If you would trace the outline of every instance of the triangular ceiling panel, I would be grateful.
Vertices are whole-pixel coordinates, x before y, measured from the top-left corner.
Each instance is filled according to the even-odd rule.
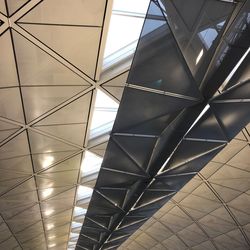
[[[81,156],[81,154],[79,154],[66,160],[54,166],[43,172],[41,173],[52,173],[61,172],[65,171],[65,172],[73,170],[79,170],[80,166]]]
[[[6,0],[9,12],[9,15],[11,15],[15,12],[20,8],[25,5],[25,4],[29,2],[29,0]]]
[[[215,111],[214,111],[216,114],[218,119],[224,127],[227,135],[229,139],[233,139],[237,134],[240,129],[245,126],[249,123],[250,111],[250,102],[241,102],[241,100],[237,101],[239,102],[233,102],[217,103],[215,102],[211,104],[211,105]]]
[[[23,132],[15,137],[11,140],[6,143],[2,146],[0,148],[0,159],[6,159],[16,157],[18,156],[29,155],[29,149],[26,132]]]
[[[127,135],[121,136],[115,135],[114,137],[113,135],[113,140],[133,159],[137,162],[139,166],[140,166],[146,170],[148,162],[151,156],[154,147],[157,140],[156,138],[139,136],[125,136]]]
[[[131,174],[143,176],[147,176],[146,172],[133,158],[126,153],[112,140],[110,140],[109,143],[109,149],[110,150],[106,151],[105,157],[104,159],[105,163],[102,167],[110,169],[111,171],[114,170],[114,172],[118,172],[117,171],[121,174]],[[124,178],[126,179],[125,175]]]
[[[101,157],[104,157],[105,151],[107,146],[107,142],[103,142],[105,143],[102,143],[91,148],[88,150],[96,154]]]
[[[179,166],[187,162],[206,154],[219,148],[223,149],[222,148],[225,144],[226,143],[212,142],[197,141],[189,140],[183,140],[174,153],[166,165],[165,170]]]
[[[106,90],[118,100],[122,100],[121,99],[128,75],[128,70],[120,75],[107,81],[101,85],[105,90]]]
[[[40,154],[32,154],[32,158],[34,166],[36,172],[50,167],[54,164],[56,164],[62,160],[77,152],[78,151],[63,151],[61,152],[52,152]],[[75,167],[73,164],[72,169],[76,168]]]
[[[204,139],[217,140],[222,140],[227,141],[227,139],[223,131],[216,118],[211,109],[209,109],[199,120],[194,126],[191,130],[186,136],[188,138]]]
[[[47,188],[44,188],[38,189],[39,196],[41,201],[43,201],[55,198],[66,191],[70,189],[70,187],[51,187]]]
[[[4,14],[5,15],[7,15],[6,11],[5,0],[0,0],[0,12]]]
[[[125,133],[151,135],[155,136],[159,136],[161,134],[168,124],[169,124],[177,117],[178,113],[179,112],[173,112],[175,113],[160,115],[160,116],[138,124],[132,127],[125,130],[124,131]]]
[[[0,120],[0,142],[1,142],[6,139],[11,135],[18,131],[21,127],[17,125],[16,125],[6,122]]]
[[[44,171],[39,174],[37,179],[38,185],[41,188],[46,188],[46,186],[55,187],[60,187],[73,185],[77,183],[78,181],[78,176],[79,172],[81,155],[76,155],[78,156],[73,157],[58,164]]]
[[[179,98],[174,97],[155,93],[130,88],[126,88],[123,95],[123,99],[119,108],[116,119],[119,120],[119,125],[117,121],[113,128],[113,132],[120,131],[118,132],[124,131],[140,124],[167,114],[172,114],[178,112],[186,108],[194,105],[198,103],[196,101]],[[138,105],[144,108],[140,110],[136,108]],[[122,114],[122,117],[119,115]]]
[[[37,123],[35,125],[52,125],[71,124],[77,124],[87,123],[89,114],[90,104],[92,93],[93,92],[90,92],[77,99],[50,115],[41,120]]]
[[[55,136],[72,143],[76,144],[80,146],[83,146],[83,144],[85,136],[86,128],[86,124],[72,124],[74,125],[69,124],[66,124],[62,125],[57,125],[41,126],[35,127],[39,130],[43,132],[46,132],[47,134]],[[1,132],[0,135],[1,137]]]
[[[98,56],[99,41],[101,32],[101,28],[97,27],[85,27],[75,26],[67,27],[69,26],[45,25],[19,24],[23,28],[60,55],[87,75],[92,78],[94,78],[96,64],[97,54]]]
[[[31,146],[32,150],[32,154],[43,153],[57,152],[66,151],[75,151],[78,149],[77,148],[57,140],[30,130],[28,131]]]
[[[82,85],[87,87],[91,85],[85,80],[68,68],[47,53],[18,33],[17,32],[13,32],[14,41],[19,73],[21,85],[71,85]]]
[[[10,210],[10,208],[13,208],[18,207],[20,208],[16,210],[22,211],[24,210],[23,206],[30,206],[33,204],[37,203],[38,200],[36,188],[34,178],[31,178],[20,185],[11,190],[0,198],[0,205],[1,211],[6,210]]]
[[[0,106],[0,116],[19,122],[24,123],[24,119],[23,114],[22,104],[20,96],[20,92],[19,88],[4,88],[6,89],[1,89],[0,94],[1,105]]]
[[[0,160],[0,171],[3,170],[7,170],[22,173],[29,174],[33,173],[31,162],[31,158],[30,155],[26,155],[28,156],[22,156],[10,158],[8,159]]]
[[[127,189],[120,189],[104,188],[100,188],[98,191],[101,193],[111,201],[114,203],[112,204],[116,204],[121,208],[122,208],[124,203],[125,198],[128,191]]]
[[[39,117],[57,106],[75,95],[84,90],[84,87],[77,86],[73,87],[67,86],[53,86],[48,87],[23,87],[22,90],[23,99],[27,121],[29,122]]]
[[[0,193],[3,193],[9,190],[13,187],[20,183],[28,177],[30,176],[18,173],[13,172],[9,172],[5,170],[0,170],[0,176],[4,176],[0,178]]]
[[[0,81],[0,87],[17,86],[18,86],[18,82],[16,68],[13,50],[11,39],[10,32],[8,29],[6,32],[1,35],[0,36],[0,55],[1,53],[0,62],[0,76],[1,74]]]
[[[102,85],[103,88],[107,91],[119,101],[121,100],[124,88],[125,87],[116,87],[106,86]]]
[[[19,126],[5,121],[1,121],[0,119],[0,131],[9,130],[15,129],[19,129],[21,127]]]
[[[19,130],[17,129],[11,129],[7,130],[0,130],[0,142],[1,142],[6,139],[13,134]]]
[[[105,5],[106,1],[95,0],[87,1],[78,0],[74,0],[74,4],[69,0],[46,0],[39,3],[38,5],[19,20],[20,22],[37,23],[62,24],[94,26],[102,26],[103,17],[104,13]]]

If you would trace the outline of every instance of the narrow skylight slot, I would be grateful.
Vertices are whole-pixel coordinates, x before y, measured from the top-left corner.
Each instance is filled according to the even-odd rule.
[[[80,186],[82,185],[78,186],[77,195],[77,200],[79,200],[91,197],[92,193],[93,193],[93,189],[85,186]]]
[[[74,216],[78,216],[85,215],[87,211],[88,210],[80,207],[75,207],[74,210]]]
[[[86,176],[93,173],[98,172],[101,166],[102,162],[103,159],[100,157],[88,151],[86,151],[81,165],[81,171],[82,177]]]
[[[82,223],[75,222],[73,221],[71,225],[72,228],[77,228],[82,226]]]
[[[90,135],[90,139],[97,137],[111,131],[114,121],[115,120],[118,108],[119,105],[107,95],[103,92],[101,90],[97,90],[96,102],[95,103],[94,110],[91,123]]]
[[[135,51],[137,44],[142,28],[149,3],[149,0],[136,0],[138,1],[130,0],[114,0],[112,14],[110,22],[104,57],[103,69],[105,70],[114,64],[132,55]]]

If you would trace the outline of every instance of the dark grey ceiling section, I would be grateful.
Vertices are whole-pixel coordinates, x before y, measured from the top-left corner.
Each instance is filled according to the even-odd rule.
[[[224,83],[228,75],[221,71],[221,67],[231,73],[240,58],[234,58],[233,63],[228,63],[227,53],[240,49],[242,56],[247,50],[250,40],[246,39],[249,32],[249,18],[245,18],[250,11],[249,1],[239,4],[227,3],[220,1],[188,1],[187,14],[180,1],[175,1],[175,6],[171,5],[172,1],[155,1],[151,0],[146,19],[121,102],[94,191],[78,241],[76,249],[116,249],[136,230],[160,208],[206,165],[241,129],[249,123],[250,97],[250,88],[248,67],[249,63],[249,55],[245,57],[239,68],[235,68],[235,73],[227,85]],[[182,29],[180,22],[184,22],[190,31],[186,34]],[[220,92],[214,97],[215,92],[220,88]]]

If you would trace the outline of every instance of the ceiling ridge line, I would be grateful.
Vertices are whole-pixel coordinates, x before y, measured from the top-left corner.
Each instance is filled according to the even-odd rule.
[[[32,127],[28,126],[28,131],[31,131],[39,134],[43,136],[48,137],[51,139],[62,142],[63,143],[68,145],[79,149],[79,150],[83,150],[86,149],[77,144],[73,143],[69,141],[53,135],[42,131],[36,128],[37,127]]]
[[[148,206],[152,204],[157,203],[159,201],[166,199],[168,197],[170,197],[177,193],[177,191],[172,191],[174,192],[170,192],[170,193],[165,195],[162,197],[157,198],[152,201],[148,202],[137,207],[134,207],[133,210],[130,211],[135,211]],[[137,201],[139,202],[142,196],[141,196],[139,200]],[[145,192],[149,189],[147,189],[143,192]]]
[[[200,100],[199,98],[195,98],[190,96],[186,96],[181,94],[171,92],[160,90],[155,89],[141,86],[139,85],[126,83],[125,86],[131,88],[140,90],[156,94],[158,94],[173,97],[177,98],[184,99],[196,102],[199,102]]]
[[[221,148],[225,147],[225,143],[223,144],[222,144],[214,148],[202,153],[198,154],[198,155],[191,158],[187,158],[189,159],[187,160],[169,168],[164,171],[161,172],[156,175],[157,177],[163,175],[161,174],[167,173],[171,170],[173,170],[184,165],[202,157],[215,151]],[[182,175],[186,175],[190,173],[190,174],[194,172],[188,172],[186,173],[182,173]],[[170,158],[170,160],[168,162],[170,161],[172,156],[174,156],[174,153]],[[183,140],[185,140],[184,138]],[[177,173],[176,175],[178,175]]]
[[[11,120],[11,119],[0,116],[0,121],[1,121],[15,125],[20,127],[24,127],[27,126],[23,123],[17,121]],[[17,88],[19,87],[18,85]]]
[[[9,231],[12,235],[13,238],[14,236],[14,238],[22,250],[23,248],[20,242],[14,233],[11,228],[2,215],[0,211],[0,217],[1,217],[3,221],[6,225],[7,226]]]
[[[19,129],[14,133],[12,134],[2,141],[0,143],[0,148],[9,142],[22,133],[27,129],[23,127]]]
[[[112,136],[112,133],[110,137],[120,149],[121,150],[126,154],[126,155],[137,167],[139,169],[145,174],[145,177],[150,177],[150,176],[142,166],[140,166],[140,164],[135,160],[137,159],[133,159],[135,158],[131,156],[124,148],[115,138],[115,137]]]
[[[113,202],[115,201],[113,201],[108,197],[98,190],[96,188],[94,191],[104,198],[106,200],[111,204],[115,207],[113,208],[118,208],[119,209],[123,212],[126,212],[117,204]]]
[[[44,43],[34,36],[27,31],[19,25],[18,24],[14,22],[13,24],[12,22],[12,28],[18,33],[28,40],[30,42],[56,60],[67,68],[73,73],[77,75],[84,80],[90,84],[90,85],[95,86],[95,84],[94,80],[69,61],[67,60],[63,57],[57,52]]]
[[[40,202],[39,204],[40,216],[41,216],[43,229],[44,236],[46,245],[46,249],[48,249],[48,241],[46,232],[45,227],[45,225],[43,221],[43,216],[41,207]],[[38,190],[38,186],[36,176],[33,176],[36,189],[37,198],[38,202],[40,201],[40,198]],[[28,130],[26,130],[26,133],[28,145],[31,156],[32,155],[30,139],[28,134]],[[30,158],[33,171],[33,173],[35,173],[35,169],[34,162],[32,156]]]
[[[52,164],[48,167],[40,170],[34,173],[34,175],[38,175],[56,166],[57,165],[58,165],[63,162],[72,158],[76,156],[85,150],[81,150],[76,152],[73,151],[74,153],[56,162]],[[69,152],[71,151],[67,151],[65,152]],[[61,151],[64,152],[66,151]]]
[[[94,86],[90,86],[90,87],[82,91],[81,91],[75,95],[66,100],[55,107],[44,113],[38,117],[28,123],[27,126],[32,126],[37,123],[51,115],[60,110],[66,106],[69,105],[78,99],[89,93],[95,88]]]
[[[38,201],[29,206],[10,217],[9,216],[8,221],[9,219],[13,219],[14,217],[19,215],[26,211],[27,210],[34,207],[39,204],[48,201],[48,199],[40,201]],[[68,210],[70,210],[68,209],[70,208],[66,209],[60,212],[59,213],[52,216],[51,217],[55,216]],[[49,198],[54,198],[54,197],[63,193],[64,191],[61,192]],[[18,233],[24,231],[22,230],[21,230],[16,233]],[[46,219],[45,217],[45,220],[49,218],[48,216]],[[33,225],[37,223],[36,221],[34,224],[31,225]],[[67,190],[67,191],[71,189],[71,188]],[[72,188],[74,188],[73,186]]]
[[[164,227],[173,234],[170,236],[169,237],[169,238],[173,236],[175,236],[187,247],[185,248],[189,248],[189,247],[185,241],[179,236],[178,232],[174,232],[171,228],[166,225],[164,224],[166,223],[161,222],[158,218],[153,215],[152,218],[153,218]]]
[[[15,21],[18,24],[22,24],[37,25],[48,25],[61,26],[76,27],[80,27],[95,28],[102,28],[102,26],[94,25],[78,24],[74,24],[58,23],[44,23],[32,22],[18,21],[19,20]]]
[[[102,167],[102,169],[113,172],[121,173],[126,175],[130,175],[137,176],[143,178],[148,178],[148,176],[136,174],[137,173],[126,172],[119,170],[109,168],[105,167]]]

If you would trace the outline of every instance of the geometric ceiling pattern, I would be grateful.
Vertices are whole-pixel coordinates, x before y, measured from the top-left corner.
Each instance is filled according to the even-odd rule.
[[[186,249],[199,250],[215,250],[238,249],[244,250],[249,249],[250,243],[250,216],[249,212],[250,200],[250,161],[249,157],[250,149],[250,128],[248,125],[210,162],[164,206],[159,210],[124,243],[118,249],[124,250],[129,249],[136,249],[140,250],[147,249],[161,249],[182,250]]]
[[[87,152],[92,152],[95,156],[102,157],[105,150],[107,138],[95,140],[90,139],[91,121],[93,114],[97,92],[101,90],[111,99],[118,103],[126,80],[117,82],[116,76],[104,81],[99,81],[106,37],[107,27],[112,6],[112,1],[101,0],[81,1],[58,0],[4,1],[0,0],[0,7],[0,186],[0,249],[68,249],[73,249],[89,202],[89,197],[82,197],[85,188],[93,188],[98,173],[85,176],[81,166]]]
[[[116,102],[120,101],[128,74],[128,70],[104,80],[99,80],[109,17],[113,1],[105,0],[72,1],[68,0],[0,0],[0,215],[0,249],[74,249],[76,244],[90,199],[90,195],[85,196],[85,191],[94,188],[97,177],[97,172],[88,175],[82,174],[82,165],[87,152],[91,152],[96,156],[103,157],[107,144],[108,137],[99,138],[95,140],[91,139],[91,121],[94,111],[97,91],[101,90]],[[232,245],[236,249],[246,249],[249,244],[249,221],[247,208],[249,204],[247,200],[249,187],[247,179],[248,168],[249,128],[246,128],[202,171],[179,193],[137,232],[121,248],[129,249],[145,249],[144,243],[156,249],[183,249],[214,249],[229,249]],[[169,237],[156,239],[153,232],[147,232],[148,228],[168,233]],[[207,48],[211,46],[211,40],[205,40],[210,30],[200,35],[207,43]],[[220,229],[216,223],[219,217],[223,222]],[[201,72],[191,71],[199,78]],[[204,203],[204,210],[198,209],[199,205]],[[186,50],[186,61],[191,52]],[[199,92],[196,92],[195,100],[199,98]],[[168,216],[166,225],[164,219],[164,215]],[[219,31],[223,24],[217,26]],[[173,216],[176,218],[172,224]],[[164,240],[168,241],[162,245]]]
[[[185,184],[195,177],[194,181],[198,178],[203,183],[196,193],[204,199],[200,201],[200,217],[195,219],[201,219],[220,206],[226,210],[239,231],[239,240],[242,236],[245,241],[240,247],[247,249],[250,245],[246,234],[229,208],[232,204],[226,206],[222,196],[215,196],[219,189],[214,191],[210,188],[210,182],[199,172],[221,151],[225,153],[224,149],[230,142],[250,121],[249,104],[250,91],[249,78],[249,17],[250,1],[243,4],[224,1],[190,1],[183,7],[182,1],[158,0],[151,0],[140,38],[124,90],[117,116],[110,137],[99,174],[77,243],[76,249],[116,249],[171,199],[177,203],[173,198]],[[210,232],[191,224],[183,223],[183,226],[191,226],[182,232],[185,249],[203,243]],[[139,247],[149,249],[153,246],[150,237],[147,242],[142,236]],[[209,239],[212,243],[217,240],[222,247],[215,249],[222,249],[224,242],[217,239],[218,234],[213,233]],[[127,242],[128,249],[137,249],[136,245],[128,245],[134,243],[133,239]],[[244,147],[249,148],[248,138],[243,137]],[[193,202],[187,199],[187,205],[192,209]],[[211,218],[207,218],[202,222],[207,225]],[[166,248],[172,249],[171,242]],[[248,205],[242,203],[242,209]],[[178,244],[172,243],[178,250]],[[218,168],[223,170],[223,163]]]

